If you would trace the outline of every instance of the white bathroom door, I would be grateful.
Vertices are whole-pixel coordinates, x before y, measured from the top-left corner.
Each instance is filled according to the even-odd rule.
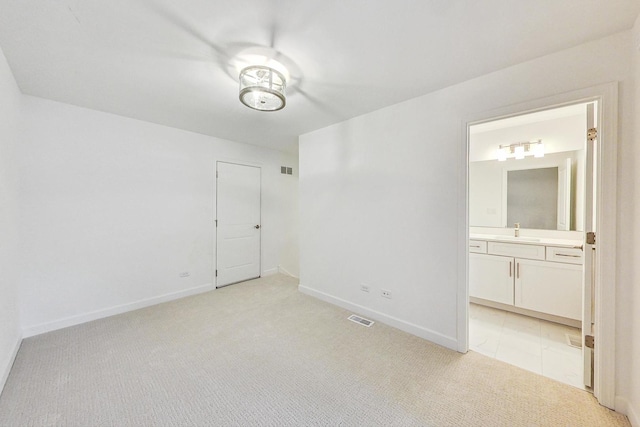
[[[251,279],[260,277],[260,239],[261,235],[260,220],[261,198],[261,168],[224,162],[217,162],[216,183],[216,232],[216,287],[219,287]]]
[[[584,255],[584,264],[582,329],[584,384],[589,387],[593,387],[594,350],[586,346],[587,336],[594,337],[594,323],[595,319],[594,308],[595,261],[595,253],[596,247],[595,242],[587,238],[588,232],[595,232],[596,182],[597,173],[595,169],[597,152],[597,138],[590,139],[586,137],[585,188],[585,216],[584,226],[585,236],[583,245]],[[595,117],[595,104],[587,104],[587,128],[585,132],[585,136],[590,134],[590,130],[596,128]]]

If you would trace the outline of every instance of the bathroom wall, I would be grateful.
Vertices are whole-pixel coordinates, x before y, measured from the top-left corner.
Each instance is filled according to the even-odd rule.
[[[488,160],[495,160],[497,156],[497,148],[501,145],[506,145],[517,142],[542,140],[546,154],[571,151],[584,149],[586,128],[586,104],[572,106],[522,115],[514,117],[471,126],[469,138],[470,149],[469,154],[469,162]],[[572,115],[559,117],[554,117],[555,114],[562,115],[572,113]]]

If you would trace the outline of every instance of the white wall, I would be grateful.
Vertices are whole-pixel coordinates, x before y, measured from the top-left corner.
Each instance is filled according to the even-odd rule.
[[[19,228],[18,221],[19,213],[16,199],[18,185],[13,160],[13,152],[19,141],[19,132],[18,127],[21,99],[21,95],[1,49],[0,51],[0,393],[4,385],[14,357],[21,339],[19,315],[18,294],[18,276],[19,272],[16,266],[19,256]]]
[[[618,143],[621,147],[619,169],[619,225],[632,223],[633,210],[627,200],[638,194],[632,183],[639,182],[640,166],[631,135],[634,120],[631,110],[633,101],[631,62],[632,40],[630,32],[625,32],[506,69],[304,135],[300,139],[300,266],[301,290],[379,318],[453,348],[457,348],[456,302],[458,282],[465,269],[459,264],[458,249],[459,236],[464,232],[465,195],[461,191],[461,136],[464,120],[504,107],[614,81],[620,82]],[[628,377],[626,369],[634,353],[618,351],[617,356],[617,395],[629,397],[632,389],[640,390],[639,377]],[[617,265],[619,295],[625,295],[637,287],[628,270],[639,269],[637,263],[632,267],[620,259]],[[633,245],[624,235],[629,231],[620,229],[618,254],[628,253]],[[631,321],[637,330],[639,319],[626,311],[627,317],[618,317],[617,326],[628,329]],[[392,290],[393,300],[387,300],[379,296],[380,288]],[[360,292],[359,287],[363,282],[372,286],[372,293]],[[621,308],[627,302],[619,298],[617,304]],[[631,337],[617,337],[618,343]]]
[[[25,96],[23,104],[25,135],[16,157],[22,174],[21,196],[24,251],[22,323],[26,336],[85,321],[166,299],[212,288],[215,254],[215,165],[217,160],[261,165],[262,169],[262,270],[265,274],[277,272],[279,266],[296,272],[296,259],[289,253],[296,244],[295,215],[297,177],[279,174],[281,164],[299,169],[295,155],[224,140],[33,97]],[[180,278],[180,272],[190,272],[190,277]]]
[[[630,52],[633,68],[634,85],[627,89],[635,92],[634,105],[626,112],[634,117],[633,139],[629,139],[627,144],[622,145],[619,155],[619,186],[618,196],[620,208],[618,252],[620,269],[619,279],[622,285],[617,298],[620,302],[616,313],[618,329],[616,349],[621,363],[618,370],[617,380],[620,382],[622,389],[620,393],[621,406],[626,407],[629,418],[634,427],[640,427],[640,266],[638,262],[640,255],[638,243],[640,239],[640,179],[640,16],[636,21],[633,32],[633,40]]]

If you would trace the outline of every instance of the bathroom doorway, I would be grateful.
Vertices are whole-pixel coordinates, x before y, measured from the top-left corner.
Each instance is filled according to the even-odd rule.
[[[593,259],[595,247],[585,236],[595,230],[597,174],[593,172],[597,157],[595,139],[587,130],[597,128],[598,101],[592,100],[469,125],[468,200],[469,242],[468,264],[469,320],[469,349],[550,378],[584,389],[591,390],[593,352],[588,337],[593,335]]]

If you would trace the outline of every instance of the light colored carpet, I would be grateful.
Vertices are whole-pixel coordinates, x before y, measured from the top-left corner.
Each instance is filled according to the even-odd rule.
[[[297,292],[296,280],[277,275],[26,339],[22,345],[0,401],[0,425],[5,426],[302,426],[306,425],[387,426],[629,426],[625,417],[598,405],[590,394],[472,352],[464,356],[377,322],[371,329],[346,320],[349,312]]]

